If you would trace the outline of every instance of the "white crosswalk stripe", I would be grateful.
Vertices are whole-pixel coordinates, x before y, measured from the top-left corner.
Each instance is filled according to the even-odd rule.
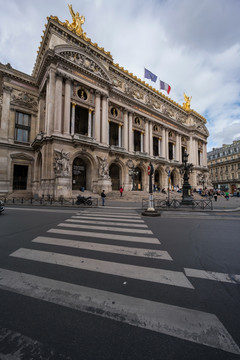
[[[198,278],[203,279],[217,281],[230,283],[235,284],[240,284],[240,275],[231,274],[227,274],[216,272],[206,271],[202,270],[185,268],[184,270],[186,275],[190,277]]]
[[[91,288],[22,273],[0,269],[0,288],[34,298],[39,299],[74,309],[95,314],[135,326],[154,331],[223,350],[235,354],[240,354],[240,350],[226,329],[215,315],[199,311],[151,301]]]
[[[9,256],[30,260],[48,263],[58,265],[76,268],[76,269],[80,269],[92,271],[96,271],[101,273],[115,275],[128,278],[141,280],[165,284],[183,287],[193,289],[192,285],[183,273],[175,271],[165,270],[155,268],[143,267],[133,265],[117,263],[112,262],[74,256],[44,251],[20,248]]]
[[[107,239],[124,241],[135,242],[143,243],[156,244],[160,244],[160,243],[158,239],[153,237],[131,236],[118,234],[100,233],[83,231],[59,229],[51,229],[47,231],[49,232],[47,233],[54,233],[68,235],[98,238]]]
[[[118,232],[136,233],[139,234],[152,234],[152,231],[147,229],[135,229],[119,227],[115,227],[103,226],[105,227],[99,226],[87,225],[83,224],[69,223],[61,223],[57,226],[63,227],[78,228],[82,229],[95,230],[100,230]],[[69,219],[68,218],[67,222],[71,222],[75,220]]]
[[[126,226],[126,223],[122,222],[108,221],[104,221],[90,220],[86,220],[85,218],[83,219],[68,219],[65,221],[69,221],[78,223],[91,224],[101,225],[118,226]],[[145,224],[138,224],[132,223],[129,225],[133,228],[146,228],[149,227]]]
[[[112,245],[93,243],[86,242],[82,241],[76,241],[67,239],[48,237],[42,237],[40,236],[31,241],[33,242],[45,244],[76,248],[81,249],[97,251],[117,254],[133,256],[151,258],[164,260],[168,260],[172,261],[171,256],[165,251],[160,250],[144,249],[139,248],[127,247]]]
[[[12,258],[25,260],[25,267],[29,261],[51,264],[57,267],[68,267],[80,271],[89,271],[99,273],[103,275],[116,277],[116,282],[131,279],[155,284],[183,288],[187,291],[194,292],[194,288],[187,276],[222,281],[234,280],[235,284],[239,280],[238,275],[229,278],[224,274],[204,272],[194,269],[184,269],[185,272],[168,270],[160,268],[161,261],[174,261],[167,252],[159,248],[161,243],[148,228],[144,221],[136,212],[124,213],[116,211],[91,211],[87,210],[76,214],[59,224],[57,228],[48,229],[47,236],[39,236],[32,240],[33,244],[43,244],[45,250],[21,248],[10,254]],[[236,354],[240,354],[240,349],[226,329],[214,314],[204,312],[133,297],[102,290],[99,284],[100,290],[33,275],[0,269],[0,288],[74,309],[102,316],[143,328],[212,347]],[[124,256],[124,260],[122,264],[120,256],[117,262],[97,259],[99,252]],[[68,248],[88,251],[87,256],[68,255],[63,252]],[[140,258],[148,266],[131,265],[131,256]],[[60,237],[52,237],[56,233]],[[124,231],[128,234],[120,234]],[[124,242],[128,242],[126,247]]]
[[[144,220],[133,219],[125,218],[127,219],[123,218],[119,219],[118,217],[110,217],[110,219],[108,219],[101,214],[101,216],[83,216],[75,215],[77,216],[72,216],[73,218],[82,219],[87,219],[104,220],[113,220],[117,222],[122,222],[124,219],[124,222],[129,223],[144,223]]]

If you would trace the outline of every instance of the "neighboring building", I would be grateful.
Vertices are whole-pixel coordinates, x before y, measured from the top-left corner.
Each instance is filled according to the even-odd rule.
[[[224,144],[221,148],[214,148],[209,152],[207,154],[210,177],[213,187],[223,190],[229,189],[230,192],[233,193],[238,189],[240,189],[240,140],[238,140],[229,145]]]
[[[72,197],[81,187],[98,194],[103,188],[107,191],[116,190],[121,186],[126,190],[148,190],[147,168],[150,160],[154,166],[154,183],[162,188],[168,186],[167,171],[171,169],[171,184],[181,186],[182,182],[181,168],[183,151],[189,152],[189,161],[194,165],[190,180],[192,187],[198,187],[201,175],[208,172],[206,147],[208,134],[206,119],[185,105],[181,106],[113,62],[111,54],[91,41],[82,30],[83,17],[75,16],[72,25],[68,22],[63,23],[56,17],[49,18],[42,38],[32,76],[27,75],[12,68],[10,64],[0,64],[0,195],[16,194],[35,196]],[[133,180],[131,173],[136,173]]]

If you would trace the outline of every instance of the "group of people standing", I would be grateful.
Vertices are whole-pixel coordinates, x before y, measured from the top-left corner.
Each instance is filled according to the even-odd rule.
[[[102,206],[105,206],[105,199],[106,197],[105,190],[102,190],[101,195]],[[120,190],[120,197],[124,196],[123,195],[123,187],[120,187],[119,192]]]

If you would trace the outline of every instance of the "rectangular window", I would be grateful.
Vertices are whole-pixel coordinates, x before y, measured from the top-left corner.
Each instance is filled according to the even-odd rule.
[[[158,156],[159,155],[158,152],[158,138],[154,137],[153,138],[153,154],[154,156]]]
[[[30,134],[30,124],[31,116],[28,114],[22,113],[17,111],[16,113],[15,126],[15,140],[21,142],[29,142]]]

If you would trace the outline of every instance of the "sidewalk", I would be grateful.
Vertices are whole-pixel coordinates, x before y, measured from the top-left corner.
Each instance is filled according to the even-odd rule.
[[[234,197],[230,197],[228,201],[224,197],[220,196],[219,195],[216,202],[213,198],[212,200],[213,208],[213,210],[211,210],[207,209],[203,211],[215,211],[217,212],[222,211],[229,212],[236,211],[240,211],[240,198]],[[142,209],[142,200],[138,199],[135,200],[135,201],[122,198],[119,197],[119,199],[115,198],[116,199],[106,199],[105,206],[106,207],[116,207],[128,209]],[[173,209],[176,211],[183,211],[187,209],[183,209],[179,208],[180,209]],[[204,200],[206,198],[198,196],[196,200],[200,199]],[[161,211],[167,211],[170,209],[163,208],[165,209],[161,209]],[[191,205],[188,210],[192,210]],[[196,209],[195,211],[201,211],[200,209]],[[176,198],[173,196],[171,196],[171,199]],[[166,195],[165,194],[164,199],[166,199]],[[180,197],[175,197],[178,198],[180,201]],[[143,198],[147,199],[147,196]],[[154,194],[153,197],[155,198]]]

